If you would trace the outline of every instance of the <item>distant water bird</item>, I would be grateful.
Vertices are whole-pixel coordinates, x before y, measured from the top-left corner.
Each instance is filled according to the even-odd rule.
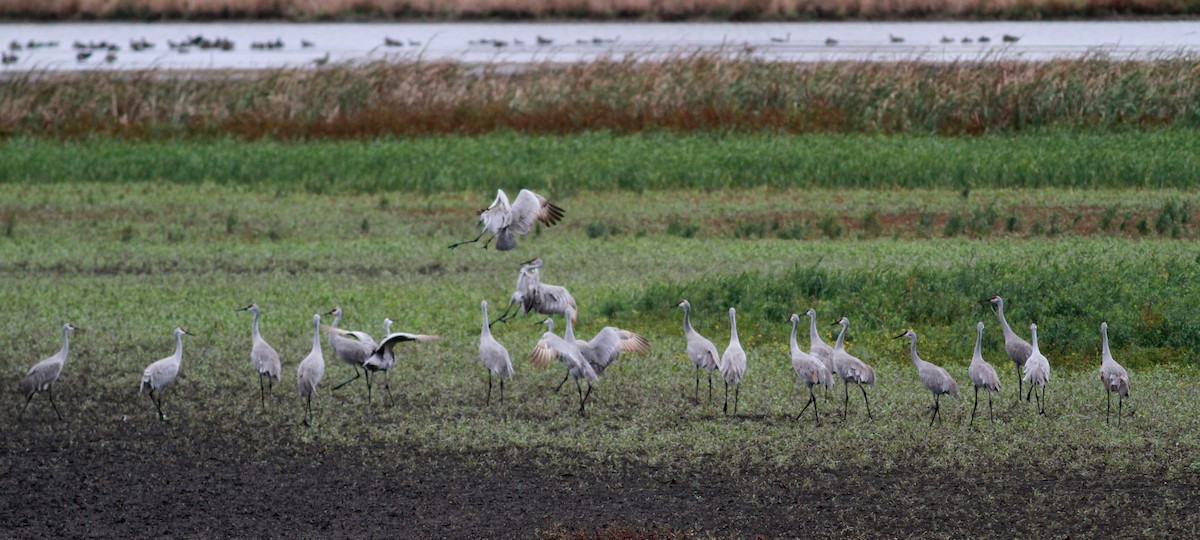
[[[553,39],[547,38],[539,35],[535,38],[538,45],[549,45],[553,43]]]
[[[81,51],[76,54],[76,60],[79,62],[83,62],[87,60],[93,53],[93,52],[89,50],[87,51]]]
[[[740,343],[736,323],[736,308],[730,307],[729,312],[731,327],[730,341],[722,357],[719,368],[725,381],[725,402],[722,411],[728,415],[728,391],[730,383],[735,386],[734,414],[736,415],[740,390],[740,385],[747,367],[747,358],[744,350]]]
[[[677,303],[677,307],[683,308],[684,316],[684,333],[686,341],[686,351],[689,358],[696,368],[696,379],[694,397],[698,402],[698,391],[700,380],[700,370],[704,368],[708,373],[709,400],[711,401],[712,385],[712,372],[720,367],[720,357],[714,344],[699,333],[695,331],[690,321],[691,304],[684,298]]]
[[[114,63],[117,59],[117,55],[111,52],[106,55],[104,59],[106,63]]]
[[[304,48],[311,48],[315,46],[315,43],[306,39],[302,39],[301,42],[301,47]]]
[[[851,383],[857,384],[863,396],[869,418],[873,419],[869,405],[869,401],[863,385],[874,385],[876,378],[875,371],[863,361],[845,351],[844,344],[845,335],[848,329],[849,321],[846,317],[842,317],[839,321],[832,324],[842,326],[835,344],[833,354],[833,373],[842,379],[845,387],[843,413],[843,421],[845,421],[848,410],[848,388]]]
[[[11,41],[9,45],[9,49],[12,51],[21,51],[23,48],[21,44],[18,41],[14,40],[12,41]]]
[[[495,39],[491,41],[491,43],[495,48],[502,48],[508,46],[508,42],[504,40]]]
[[[838,45],[839,41],[831,37],[827,37],[824,42],[826,46],[834,46]]]
[[[1119,397],[1118,416],[1118,428],[1121,423],[1123,400],[1129,397],[1129,376],[1125,369],[1117,362],[1113,358],[1110,352],[1108,336],[1108,326],[1106,322],[1102,322],[1101,326],[1102,340],[1102,364],[1100,370],[1100,379],[1105,388],[1107,399],[1106,424],[1110,422],[1111,408],[1111,393],[1117,393]]]
[[[402,332],[390,333],[376,344],[370,336],[363,332],[350,331],[327,326],[321,328],[332,335],[338,334],[359,340],[362,344],[372,346],[363,362],[364,370],[368,392],[368,404],[370,404],[372,388],[371,383],[371,374],[380,370],[385,371],[385,386],[387,371],[384,367],[395,365],[395,356],[394,347],[401,342],[414,341],[425,343],[439,340],[440,336],[406,333]],[[385,325],[390,329],[390,320],[385,320]],[[388,388],[389,395],[390,399],[390,388]]]
[[[961,43],[968,44],[973,43],[973,40],[969,37],[964,36],[961,40]]]
[[[792,326],[790,344],[792,367],[795,373],[806,386],[810,394],[810,398],[797,416],[798,421],[810,405],[814,408],[814,418],[819,426],[820,422],[813,386],[818,385],[824,386],[828,389],[834,385],[833,375],[825,364],[814,356],[801,350],[797,341],[797,327],[800,321],[799,315],[793,313],[790,319]]]
[[[987,36],[981,36],[977,39],[979,43],[987,43],[991,41],[991,39]]]
[[[305,426],[311,426],[312,418],[312,399],[324,374],[325,368],[320,336],[321,318],[320,314],[314,314],[312,320],[314,327],[313,342],[309,353],[300,363],[297,368],[297,388],[300,395],[306,402],[306,408],[304,422]]]
[[[493,235],[482,247],[487,248],[493,238],[496,242],[496,250],[501,251],[511,250],[517,246],[515,235],[526,235],[530,233],[534,225],[539,222],[548,227],[555,225],[564,217],[564,210],[540,195],[523,188],[514,201],[510,204],[507,196],[503,190],[497,190],[496,197],[490,207],[478,211],[482,231],[475,239],[454,244],[448,247],[452,249],[464,244],[478,242],[483,235],[489,232]]]
[[[889,33],[889,41],[892,43],[902,43],[905,41],[904,38],[899,36],[893,35]]]
[[[17,419],[22,418],[32,399],[37,393],[46,392],[50,402],[59,420],[63,419],[53,399],[52,389],[61,373],[67,359],[69,351],[69,338],[71,333],[78,328],[67,322],[61,329],[62,337],[62,345],[57,353],[35,364],[29,369],[19,385],[19,389],[26,397],[26,402]]]
[[[152,363],[143,372],[139,389],[139,394],[149,389],[149,397],[157,409],[160,421],[164,421],[168,418],[163,414],[161,406],[161,397],[156,397],[155,392],[160,390],[175,379],[180,369],[182,357],[182,335],[195,335],[180,327],[176,327],[173,332],[176,342],[176,348],[173,355]]]
[[[588,44],[592,43],[588,40],[582,39],[576,39],[576,44]]]
[[[420,41],[411,39],[407,39],[406,41],[409,46],[416,47],[421,45],[423,43]]]
[[[948,36],[943,36],[940,41],[942,44],[946,44],[953,43],[954,39]]]
[[[279,356],[275,349],[268,344],[261,336],[259,328],[259,323],[261,316],[261,311],[258,305],[253,303],[239,310],[253,313],[252,326],[252,344],[250,356],[252,366],[258,375],[260,383],[260,403],[265,411],[265,397],[264,378],[273,391],[273,381],[281,381],[281,365]]]
[[[326,52],[324,56],[313,60],[313,64],[318,67],[324,66],[329,62],[330,58],[330,53]]]
[[[388,37],[384,37],[384,43],[386,47],[402,47],[403,45],[402,41]]]
[[[522,46],[524,45],[524,41],[520,39],[516,38],[513,39],[513,44],[516,46]]]
[[[551,360],[557,359],[567,368],[569,377],[575,379],[580,401],[579,413],[584,415],[586,400],[591,394],[591,383],[598,381],[598,375],[584,357],[575,338],[572,323],[572,316],[568,315],[566,319],[564,336],[560,337],[554,334],[553,327],[553,319],[547,318],[543,322],[548,328],[529,355],[529,361],[536,368],[542,369],[547,368]],[[581,379],[587,382],[589,392],[585,395],[580,384]]]
[[[806,310],[806,315],[810,320],[810,345],[809,354],[815,357],[822,362],[831,373],[834,373],[833,362],[833,348],[823,341],[817,329],[817,314],[813,308]],[[826,387],[826,397],[828,397],[828,389],[832,387],[833,383]]]
[[[1015,35],[1007,34],[1002,34],[1002,42],[1009,43],[1015,43],[1019,41],[1020,37]]]
[[[495,339],[491,334],[487,309],[487,303],[485,299],[481,302],[482,318],[482,327],[479,344],[480,362],[488,371],[488,389],[485,406],[489,405],[493,384],[493,374],[500,378],[500,400],[503,401],[504,389],[504,380],[512,378],[514,372],[510,356],[506,348]]]
[[[770,40],[776,43],[785,43],[790,41],[790,31],[783,37],[771,37]]]
[[[929,426],[932,426],[938,417],[940,410],[940,395],[960,396],[957,382],[941,367],[922,359],[917,352],[918,335],[910,329],[894,338],[896,339],[905,338],[910,339],[910,358],[917,370],[922,385],[931,392],[935,400]]]
[[[981,345],[984,326],[983,322],[977,322],[977,338],[971,362],[968,371],[969,376],[974,386],[975,394],[970,424],[972,425],[975,417],[978,404],[978,395],[980,388],[988,392],[988,399],[989,421],[993,420],[992,411],[992,393],[998,393],[1001,389],[1001,384],[994,368],[982,358]]]
[[[345,363],[351,365],[354,370],[355,375],[334,387],[333,390],[337,390],[362,376],[359,369],[377,346],[373,339],[369,335],[360,332],[352,333],[335,332],[329,331],[328,336],[329,342],[337,357]],[[327,328],[338,329],[344,312],[340,306],[325,314],[334,316],[333,323]]]
[[[1032,351],[1031,345],[1021,337],[1017,336],[1008,323],[1004,314],[1004,300],[998,296],[992,296],[986,301],[997,307],[997,313],[1004,339],[1005,351],[1017,370],[1018,382],[1018,391],[1017,395],[1018,401],[1023,390],[1022,370]]]
[[[577,321],[578,308],[574,299],[565,287],[540,283],[540,269],[543,264],[541,258],[536,258],[523,264],[518,274],[516,289],[511,297],[510,301],[501,317],[491,323],[504,322],[519,315],[535,312],[547,315],[565,315],[570,309]],[[510,311],[514,305],[520,308],[510,316]]]
[[[19,58],[16,54],[0,53],[0,62],[4,65],[9,65],[18,62]]]
[[[1042,388],[1038,401],[1039,414],[1045,415],[1045,390],[1050,378],[1050,368],[1047,358],[1041,354],[1038,345],[1037,324],[1031,324],[1032,352],[1024,366],[1025,380],[1031,383],[1029,394],[1033,394],[1037,385]],[[1028,394],[1025,401],[1029,400]]]

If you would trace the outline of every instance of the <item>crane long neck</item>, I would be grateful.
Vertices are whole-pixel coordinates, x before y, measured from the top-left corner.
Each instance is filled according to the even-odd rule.
[[[490,332],[489,323],[488,312],[485,304],[482,308],[482,335],[487,336],[491,336]]]
[[[320,325],[319,320],[314,322],[314,329],[313,344],[312,351],[317,352],[321,350],[320,329]],[[336,326],[336,319],[335,317],[335,328]]]
[[[817,329],[816,320],[815,316],[810,316],[810,346],[814,346],[822,341],[819,333]]]
[[[573,327],[571,319],[571,312],[568,312],[565,318],[565,328],[564,339],[569,342],[574,342],[575,339],[573,331]]]
[[[977,328],[977,338],[974,350],[973,357],[981,357],[981,342],[982,338],[983,328]]]
[[[737,330],[736,318],[736,314],[731,314],[731,341],[740,343]]]
[[[848,324],[843,323],[841,331],[840,331],[835,345],[835,349],[844,349],[844,340],[845,334],[848,328]]]
[[[1106,360],[1111,358],[1111,356],[1107,331],[1107,328],[1102,328],[1102,358]]]
[[[914,365],[920,367],[921,360],[917,352],[917,337],[915,334],[909,339],[911,340],[910,351],[910,357]]]
[[[336,313],[332,324],[331,327],[335,328],[339,328],[341,317],[342,319],[342,314],[340,313]]]
[[[695,332],[690,322],[690,306],[686,304],[683,305],[684,315],[684,324],[685,334],[690,334]]]
[[[177,332],[175,335],[176,341],[176,349],[174,355],[175,360],[180,361],[182,357],[182,333]]]
[[[1034,351],[1040,352],[1038,344],[1037,331],[1036,329],[1031,329],[1031,338],[1032,343],[1031,344]]]
[[[253,313],[252,330],[252,338],[256,340],[261,339],[259,328],[260,315],[260,311],[254,309]]]
[[[997,304],[998,317],[1003,331],[1006,335],[1014,334],[1009,324],[1006,319],[1004,312],[1004,304],[1002,300]]]
[[[797,341],[797,333],[798,321],[793,319],[792,323],[792,327],[790,339],[790,347],[793,354],[799,351],[799,347]]]
[[[63,343],[59,353],[63,360],[65,361],[67,354],[69,350],[69,329],[65,326],[62,331],[63,339]]]

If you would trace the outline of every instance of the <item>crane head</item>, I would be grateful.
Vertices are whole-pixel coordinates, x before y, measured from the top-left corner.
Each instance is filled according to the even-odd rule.
[[[800,319],[798,314],[793,313],[787,321],[795,324],[798,323]]]
[[[681,299],[676,303],[675,307],[690,307],[690,303],[685,299]]]
[[[194,336],[196,335],[192,333],[185,329],[185,328],[181,326],[176,328],[174,333],[177,335],[189,335]]]
[[[339,316],[342,314],[342,308],[339,307],[341,306],[337,306],[330,311],[324,314],[324,315],[328,315]]]
[[[909,329],[904,332],[898,335],[893,337],[893,339],[908,338],[915,338],[916,336],[915,332],[911,329]]]

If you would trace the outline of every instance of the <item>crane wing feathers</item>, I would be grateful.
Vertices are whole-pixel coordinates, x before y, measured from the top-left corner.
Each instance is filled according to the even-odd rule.
[[[551,361],[558,358],[558,351],[550,347],[547,339],[543,338],[537,344],[531,352],[528,359],[532,366],[538,369],[545,369],[549,367]]]
[[[513,232],[520,234],[528,234],[535,223],[539,221],[547,226],[552,226],[563,218],[563,210],[541,196],[529,190],[522,189],[512,204],[512,211],[510,225]]]
[[[485,228],[495,233],[502,229],[510,226],[512,221],[513,212],[507,208],[497,200],[493,205],[485,209],[480,212],[480,221]]]

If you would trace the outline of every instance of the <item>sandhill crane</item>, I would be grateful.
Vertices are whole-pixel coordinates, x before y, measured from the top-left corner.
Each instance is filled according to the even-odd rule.
[[[490,331],[486,299],[481,304],[483,322],[479,346],[480,362],[488,371],[488,391],[484,406],[490,405],[490,396],[493,385],[493,374],[500,377],[500,400],[503,401],[504,383],[505,379],[511,379],[514,372],[509,353],[506,348],[493,337]]]
[[[517,316],[533,312],[549,315],[557,314],[564,315],[569,309],[573,314],[573,322],[577,321],[578,309],[574,299],[565,287],[540,283],[540,269],[543,264],[541,258],[536,258],[523,264],[518,274],[516,290],[510,298],[510,302],[501,316],[490,324],[507,321]],[[519,306],[518,313],[509,314],[515,304]]]
[[[797,327],[800,320],[799,315],[792,314],[790,320],[792,326],[790,344],[792,367],[798,377],[805,383],[811,397],[797,416],[798,421],[810,405],[814,408],[814,418],[819,426],[820,421],[813,389],[813,385],[821,385],[827,388],[832,387],[834,379],[828,367],[813,355],[803,352],[799,347],[797,340]]]
[[[935,400],[930,422],[930,427],[935,423],[940,411],[940,395],[946,394],[956,397],[960,396],[957,383],[943,368],[921,359],[917,351],[918,335],[910,329],[894,338],[896,339],[905,338],[910,339],[910,358],[917,369],[921,382],[932,394]]]
[[[1005,351],[1016,368],[1018,379],[1018,391],[1017,395],[1018,401],[1023,391],[1022,370],[1032,351],[1031,344],[1014,333],[1004,315],[1004,300],[998,296],[992,296],[987,301],[996,306],[999,320],[1004,338]]]
[[[747,364],[747,358],[739,340],[736,323],[736,308],[730,307],[729,312],[731,324],[731,335],[729,343],[723,354],[719,368],[725,381],[725,402],[722,411],[728,415],[728,389],[730,384],[735,385],[735,401],[734,412],[736,416],[741,381],[746,370]]]
[[[839,321],[832,324],[842,326],[835,344],[833,352],[833,373],[842,379],[845,386],[843,414],[843,422],[846,418],[848,410],[848,384],[853,383],[858,385],[863,396],[869,418],[873,419],[869,405],[869,401],[863,385],[874,385],[876,376],[873,368],[845,351],[844,344],[845,335],[848,329],[849,321],[846,317],[842,317]]]
[[[390,333],[377,343],[370,336],[363,332],[345,330],[329,326],[322,326],[322,329],[331,335],[347,336],[372,347],[363,362],[364,370],[368,392],[368,405],[371,401],[371,374],[377,371],[384,370],[386,366],[395,366],[395,355],[394,348],[396,344],[407,341],[430,342],[438,340],[440,336],[399,332],[395,333]],[[390,328],[390,322],[385,320],[386,327]]]
[[[383,355],[377,358],[369,357],[363,364],[363,368],[367,374],[368,382],[369,403],[371,391],[370,378],[371,374],[380,371],[384,372],[385,382],[385,390],[388,396],[389,404],[392,404],[392,396],[390,392],[390,371],[395,367],[397,360],[394,350],[389,350]],[[395,322],[388,317],[383,320],[384,335],[390,335],[392,326]]]
[[[585,361],[589,364],[597,377],[602,376],[607,367],[617,360],[622,352],[635,353],[644,355],[650,353],[650,342],[642,336],[633,332],[619,328],[609,326],[601,329],[591,340],[587,341],[576,339],[576,345]],[[555,390],[556,394],[571,376],[570,370]],[[551,330],[553,325],[551,318],[549,323]]]
[[[161,422],[167,419],[161,408],[161,397],[156,397],[154,393],[174,380],[180,370],[182,355],[182,335],[195,335],[180,327],[176,327],[173,332],[176,342],[176,348],[173,355],[154,362],[144,370],[139,389],[139,393],[149,390],[149,397],[156,407]]]
[[[497,195],[493,203],[488,207],[479,211],[479,220],[483,230],[475,239],[454,244],[448,247],[452,249],[464,244],[476,242],[486,233],[491,232],[493,236],[482,246],[486,248],[494,238],[497,251],[511,250],[517,246],[515,235],[527,235],[531,230],[535,223],[540,222],[548,227],[557,224],[564,215],[563,210],[543,197],[523,188],[511,205],[503,190],[497,190]]]
[[[1111,394],[1115,392],[1119,394],[1118,421],[1118,427],[1120,427],[1122,412],[1123,400],[1129,397],[1129,379],[1126,370],[1114,360],[1110,352],[1108,337],[1108,326],[1106,322],[1102,322],[1101,326],[1102,340],[1102,364],[1100,370],[1100,379],[1106,390],[1107,401],[1106,424],[1110,421],[1109,417],[1111,413]]]
[[[982,358],[981,345],[984,323],[977,322],[977,338],[971,362],[968,371],[969,376],[974,386],[975,395],[971,418],[971,426],[975,417],[978,403],[978,393],[981,388],[988,392],[989,421],[993,421],[992,408],[992,393],[1001,391],[1001,384],[994,368]]]
[[[34,395],[43,391],[47,392],[51,404],[59,420],[63,419],[53,399],[52,388],[61,373],[67,359],[69,351],[69,335],[77,328],[70,323],[66,323],[61,329],[63,342],[59,352],[35,364],[29,369],[19,385],[19,389],[26,397],[26,402],[19,415],[18,419],[22,418]]]
[[[580,414],[584,414],[586,400],[591,392],[591,383],[598,380],[598,376],[592,367],[585,359],[574,336],[572,318],[569,314],[566,318],[566,329],[563,337],[559,337],[553,333],[553,320],[548,318],[543,321],[548,328],[529,355],[529,360],[536,369],[544,369],[548,367],[551,360],[556,359],[560,360],[568,370],[568,376],[575,379],[580,399]],[[584,379],[588,384],[588,392],[585,396],[579,383],[579,379]]]
[[[354,370],[355,375],[334,387],[333,390],[337,390],[361,376],[359,369],[377,345],[369,335],[361,332],[328,332],[329,343],[334,350],[336,356],[345,363],[351,365]],[[334,322],[326,329],[338,329],[344,311],[339,306],[324,315],[334,315]]]
[[[1032,352],[1025,364],[1024,369],[1025,376],[1024,380],[1030,382],[1031,386],[1029,393],[1033,394],[1036,386],[1041,386],[1042,388],[1038,401],[1039,414],[1045,415],[1045,389],[1050,377],[1050,368],[1047,358],[1041,354],[1038,345],[1037,324],[1031,324]],[[1029,394],[1025,399],[1029,401]]]
[[[832,355],[833,357],[833,348],[823,341],[817,329],[817,314],[813,308],[809,308],[806,313],[810,320],[810,349],[809,354],[815,357],[821,361],[831,373],[834,373]],[[832,384],[826,387],[826,397],[828,397],[828,389],[832,387]],[[837,382],[835,377],[832,381]]]
[[[313,343],[310,352],[299,364],[297,370],[297,388],[300,396],[306,400],[306,409],[304,421],[305,426],[311,426],[312,414],[311,401],[324,374],[325,366],[320,337],[320,321],[322,317],[318,314],[314,314],[312,321],[314,326]]]
[[[257,373],[260,381],[260,400],[261,406],[265,411],[265,397],[264,376],[273,389],[273,381],[281,380],[281,366],[278,354],[261,336],[259,326],[261,311],[257,304],[251,304],[238,311],[248,311],[253,314],[252,327],[252,344],[250,356],[252,366]]]
[[[700,372],[702,368],[708,372],[709,398],[711,402],[712,382],[712,372],[719,367],[720,358],[714,344],[709,340],[694,330],[690,322],[691,305],[685,298],[676,304],[684,310],[684,331],[686,342],[686,351],[689,358],[696,367],[696,379],[694,397],[698,402],[698,391],[700,379]]]

